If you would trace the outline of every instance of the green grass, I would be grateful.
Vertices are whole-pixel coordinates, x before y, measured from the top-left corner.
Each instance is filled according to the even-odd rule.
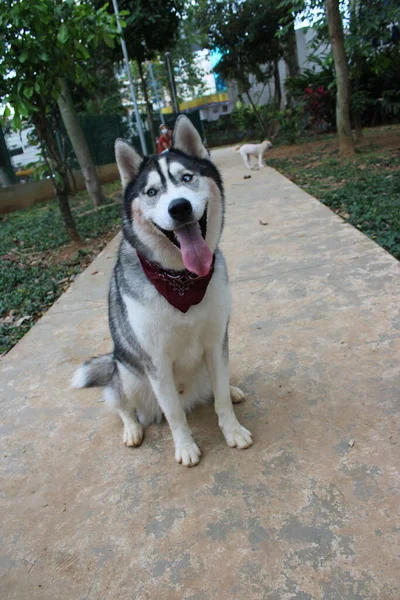
[[[350,223],[361,230],[398,259],[400,259],[400,156],[398,152],[377,148],[373,143],[359,150],[353,158],[342,158],[337,155],[332,155],[332,150],[321,148],[308,153],[306,146],[302,146],[302,152],[295,156],[286,158],[268,159],[268,164],[288,176],[298,185],[342,216]]]
[[[116,232],[120,219],[121,207],[119,199],[115,197],[120,189],[119,181],[103,186],[107,199],[104,204],[111,204],[87,215],[82,214],[93,209],[86,192],[79,193],[70,203],[83,242],[82,247],[71,246],[63,225],[56,200],[0,217],[0,355],[8,351],[30,328],[36,321],[56,300],[76,276],[97,254],[112,234]]]

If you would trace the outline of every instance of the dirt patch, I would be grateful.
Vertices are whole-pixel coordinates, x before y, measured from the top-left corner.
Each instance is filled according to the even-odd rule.
[[[333,135],[329,138],[319,139],[315,137],[306,142],[302,140],[300,144],[276,146],[267,154],[272,158],[282,159],[311,154],[338,155],[338,140],[336,135]],[[356,143],[356,150],[363,151],[385,149],[389,150],[392,155],[400,155],[400,126],[396,126],[382,127],[364,130],[364,137]],[[315,163],[320,165],[320,162]]]
[[[72,262],[77,253],[85,254],[88,258],[88,260],[80,261],[80,263],[90,263],[117,233],[120,228],[121,227],[117,226],[98,238],[86,240],[79,244],[71,242],[59,248],[43,253],[41,258],[48,264],[58,264],[61,262]]]

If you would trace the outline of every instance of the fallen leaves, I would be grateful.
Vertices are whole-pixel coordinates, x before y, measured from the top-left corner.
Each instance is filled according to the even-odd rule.
[[[14,327],[20,327],[25,321],[29,321],[32,319],[32,315],[26,315],[17,319],[16,319],[15,315],[15,311],[11,310],[13,311],[9,311],[5,317],[1,318],[0,319],[0,324],[5,325],[10,325]]]
[[[32,320],[30,319],[33,318],[29,315],[26,315],[15,321],[14,325],[15,327],[19,327],[26,321]]]

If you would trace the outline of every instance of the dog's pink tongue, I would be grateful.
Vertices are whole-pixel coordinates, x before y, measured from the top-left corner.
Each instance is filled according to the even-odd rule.
[[[185,267],[190,271],[199,276],[204,276],[209,273],[212,263],[213,258],[210,250],[202,236],[199,224],[197,223],[193,223],[182,227],[175,231],[181,248],[182,257]]]

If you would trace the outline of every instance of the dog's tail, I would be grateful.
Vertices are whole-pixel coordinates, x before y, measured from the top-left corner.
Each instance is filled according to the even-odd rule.
[[[237,152],[235,153],[239,152],[239,151],[241,147],[239,144],[238,147],[237,145],[234,149],[234,152]]]
[[[93,358],[83,363],[74,373],[71,383],[72,387],[78,388],[95,387],[106,387],[111,381],[117,368],[116,360],[112,354],[106,354],[101,356]]]

